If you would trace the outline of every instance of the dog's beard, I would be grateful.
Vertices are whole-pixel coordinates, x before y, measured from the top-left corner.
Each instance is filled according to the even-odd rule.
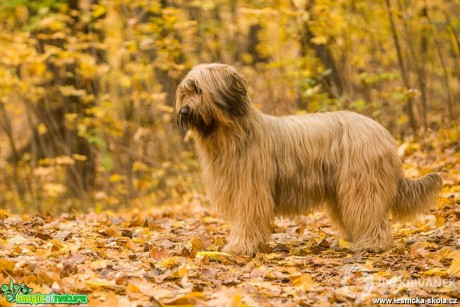
[[[189,114],[185,116],[179,112],[177,119],[177,123],[179,127],[182,131],[193,129],[199,133],[202,138],[209,136],[214,130],[216,125],[215,121],[211,118],[209,122],[210,123],[206,123],[202,116],[198,113],[192,110],[190,110]]]

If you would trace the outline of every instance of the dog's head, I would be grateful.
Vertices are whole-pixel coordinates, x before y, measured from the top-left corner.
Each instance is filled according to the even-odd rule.
[[[203,137],[210,135],[219,125],[228,125],[234,122],[235,118],[247,115],[250,109],[250,103],[247,92],[247,83],[238,70],[234,67],[227,65],[214,63],[197,65],[190,71],[179,85],[176,92],[176,106],[178,127],[195,130]]]

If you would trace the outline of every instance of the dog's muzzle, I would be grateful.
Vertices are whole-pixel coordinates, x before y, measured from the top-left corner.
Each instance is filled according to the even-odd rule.
[[[211,134],[215,127],[215,121],[211,120],[207,125],[197,112],[193,110],[188,106],[185,106],[181,108],[180,107],[177,118],[177,123],[180,129],[182,130],[191,129],[193,126],[203,138]]]
[[[181,108],[180,109],[177,115],[177,123],[179,127],[181,130],[190,129],[191,125],[192,125],[194,120],[193,116],[192,111],[189,106],[185,106]]]

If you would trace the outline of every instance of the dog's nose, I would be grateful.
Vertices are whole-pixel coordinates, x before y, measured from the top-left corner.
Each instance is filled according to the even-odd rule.
[[[180,114],[184,116],[187,116],[190,112],[190,108],[187,106],[183,107],[180,110]]]

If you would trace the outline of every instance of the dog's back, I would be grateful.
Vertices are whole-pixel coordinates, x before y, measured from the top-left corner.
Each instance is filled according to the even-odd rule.
[[[278,213],[287,214],[307,212],[324,203],[331,203],[336,206],[341,193],[349,189],[361,189],[359,181],[378,177],[386,181],[378,183],[389,197],[395,197],[398,181],[402,174],[401,162],[398,156],[396,143],[388,131],[376,122],[364,116],[352,112],[342,111],[329,113],[318,113],[306,115],[279,117],[266,116],[267,126],[281,132],[268,134],[272,136],[281,135],[285,137],[273,139],[275,149],[273,153],[277,168],[275,195]]]

